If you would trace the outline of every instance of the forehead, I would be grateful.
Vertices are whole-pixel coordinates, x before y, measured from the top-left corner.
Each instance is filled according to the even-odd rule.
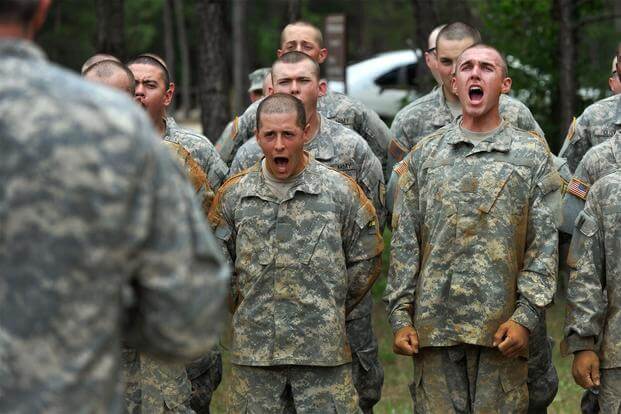
[[[500,55],[495,50],[487,48],[474,48],[466,51],[460,56],[458,63],[460,65],[466,62],[477,62],[491,64],[495,66],[502,67],[502,61]]]
[[[313,69],[312,62],[305,60],[300,62],[294,63],[287,63],[279,62],[275,64],[273,68],[272,75],[275,80],[285,77],[306,76],[313,76]]]
[[[283,30],[282,37],[283,44],[291,42],[306,42],[311,43],[318,47],[318,41],[317,30],[312,27],[304,25],[290,25]]]
[[[142,80],[157,80],[164,81],[164,75],[162,69],[154,65],[141,63],[136,63],[128,66],[137,81]]]
[[[439,55],[451,57],[456,58],[467,48],[474,44],[474,40],[471,38],[466,38],[459,40],[451,40],[444,38],[439,38],[437,41],[437,52]]]
[[[260,116],[260,130],[279,130],[295,128],[299,128],[297,125],[297,114],[294,110],[286,112],[276,112],[270,113],[262,112]]]

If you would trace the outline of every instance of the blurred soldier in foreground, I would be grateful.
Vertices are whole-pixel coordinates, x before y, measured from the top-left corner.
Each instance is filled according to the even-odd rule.
[[[588,195],[585,208],[579,215],[573,237],[568,261],[572,269],[567,294],[567,312],[565,326],[565,338],[561,348],[563,355],[574,354],[572,373],[577,384],[587,389],[598,390],[599,409],[603,413],[621,413],[621,322],[620,318],[621,292],[619,284],[621,280],[621,174],[617,171],[602,178],[595,183]]]
[[[86,71],[83,73],[83,77],[88,80],[96,82],[118,89],[127,93],[133,98],[135,90],[135,80],[133,74],[126,66],[119,62],[114,60],[102,60],[88,67]]]
[[[559,153],[560,157],[566,158],[569,168],[573,174],[582,158],[590,148],[607,140],[611,137],[619,130],[621,130],[621,94],[617,94],[594,103],[585,109],[583,113],[571,124],[564,143]],[[621,55],[621,42],[617,51],[617,63],[616,65],[617,73],[620,73],[621,67],[621,61],[619,61],[619,55]]]
[[[165,143],[181,158],[190,177],[206,215],[214,196],[214,192],[221,184],[227,173],[227,167],[220,159],[212,144],[206,137],[178,127],[174,119],[166,114],[166,109],[172,102],[175,84],[171,82],[165,62],[156,55],[145,54],[132,59],[128,65],[136,80],[135,99],[145,108]],[[165,364],[131,350],[126,350],[126,366],[128,378],[126,397],[130,412],[155,412],[190,412],[189,405],[199,413],[208,413],[212,394],[221,380],[222,366],[220,353],[215,350],[190,364],[187,370],[180,364]]]
[[[229,179],[219,190],[209,215],[210,221],[234,265],[234,278],[231,285],[233,312],[233,335],[231,355],[231,389],[229,395],[229,413],[240,413],[249,411],[276,413],[293,406],[296,413],[360,413],[352,376],[350,344],[347,339],[345,322],[347,314],[367,293],[380,271],[383,244],[373,206],[351,178],[320,163],[303,149],[311,127],[306,121],[304,105],[290,94],[276,94],[263,99],[257,111],[257,142],[265,154],[261,162]]]
[[[189,360],[207,351],[217,341],[228,277],[228,273],[185,177],[165,149],[155,143],[151,123],[133,102],[119,93],[94,84],[47,62],[42,52],[30,41],[43,23],[49,0],[5,0],[0,5],[0,113],[2,119],[0,165],[2,236],[0,240],[0,334],[0,413],[56,412],[61,413],[94,412],[119,413],[123,411],[120,360],[121,337],[134,348],[171,361]]]
[[[248,90],[250,100],[252,104],[268,94],[268,85],[271,85],[271,81],[270,68],[259,68],[248,75],[250,86]],[[227,154],[230,153],[235,145],[233,140],[237,132],[238,124],[238,117],[228,123],[224,129],[215,145],[218,152]]]
[[[456,61],[456,73],[451,85],[462,103],[463,117],[423,139],[405,159],[406,171],[399,181],[401,194],[395,208],[391,260],[386,297],[396,353],[414,356],[414,392],[416,413],[476,412],[527,412],[529,405],[526,359],[530,333],[538,326],[542,309],[551,303],[556,287],[557,251],[557,233],[549,210],[542,201],[546,194],[556,190],[561,183],[547,148],[537,136],[514,127],[499,115],[500,94],[509,92],[511,84],[505,61],[497,50],[485,45],[475,45],[465,50]]]
[[[309,128],[304,148],[318,161],[348,175],[361,187],[365,194],[372,202],[378,215],[380,228],[384,228],[385,212],[383,197],[384,187],[381,165],[366,142],[356,133],[336,122],[329,120],[318,112],[317,105],[318,97],[325,93],[325,83],[319,80],[319,65],[304,53],[294,51],[283,54],[272,66],[273,88],[275,92],[287,93],[300,98],[304,105]],[[377,340],[373,332],[372,317],[373,302],[370,292],[347,317],[347,333],[353,356],[353,378],[355,387],[358,392],[360,405],[365,413],[372,412],[372,407],[380,400],[383,381],[383,371],[379,360]],[[232,173],[251,167],[264,156],[257,139],[253,138],[245,143],[239,150],[231,166]]]
[[[390,131],[376,113],[359,102],[355,101],[343,94],[328,92],[319,99],[317,108],[319,112],[329,119],[337,122],[357,132],[368,144],[381,163],[383,169],[386,165],[386,153],[390,139]],[[327,57],[328,51],[323,45],[323,37],[321,31],[310,23],[299,21],[287,25],[282,31],[280,47],[277,51],[278,58],[286,52],[297,51],[308,55],[319,64],[323,63]],[[238,132],[231,138],[234,142],[228,153],[221,152],[222,158],[227,162],[233,159],[238,148],[254,135],[258,101],[247,109],[239,119]]]

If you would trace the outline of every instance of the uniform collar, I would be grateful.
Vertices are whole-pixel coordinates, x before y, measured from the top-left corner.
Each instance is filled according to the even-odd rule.
[[[617,94],[616,97],[617,102],[615,114],[614,119],[614,124],[617,125],[621,125],[621,94]]]
[[[512,135],[504,133],[508,124],[507,120],[502,120],[501,128],[493,135],[476,144],[470,153],[499,151],[500,152],[507,152],[510,150],[512,142]],[[452,127],[449,131],[449,136],[447,140],[448,143],[454,145],[461,143],[469,143],[471,146],[471,142],[465,138],[461,132],[460,125],[462,118],[460,115],[452,124]]]
[[[179,128],[176,122],[173,117],[169,116],[164,117],[165,129],[165,133],[162,139],[173,142],[177,142],[177,140],[175,134],[179,129]]]
[[[42,50],[35,44],[29,40],[18,38],[0,38],[0,55],[3,59],[9,56],[29,60],[38,61],[42,61],[46,60],[46,56]]]

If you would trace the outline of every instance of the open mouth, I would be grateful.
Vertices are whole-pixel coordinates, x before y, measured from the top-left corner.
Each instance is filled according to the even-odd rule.
[[[473,103],[478,103],[483,99],[484,93],[481,87],[477,86],[471,86],[468,91],[470,100]]]
[[[274,157],[274,163],[277,170],[277,171],[282,172],[286,172],[289,161],[287,157],[282,157],[278,156],[280,157]]]

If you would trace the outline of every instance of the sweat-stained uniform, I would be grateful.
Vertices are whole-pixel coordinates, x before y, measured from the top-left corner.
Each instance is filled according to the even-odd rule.
[[[212,206],[209,218],[217,236],[222,242],[234,266],[234,274],[231,287],[234,310],[231,361],[233,365],[233,381],[229,405],[230,413],[243,412],[245,407],[260,407],[271,412],[272,404],[277,404],[281,412],[287,401],[275,402],[284,391],[291,393],[298,413],[307,412],[315,403],[315,412],[360,412],[351,379],[352,354],[346,334],[346,309],[351,310],[366,294],[380,270],[382,243],[373,206],[352,179],[319,163],[310,156],[310,161],[284,198],[280,199],[270,190],[259,164],[229,179],[220,189]],[[308,384],[303,378],[307,373],[314,381]]]
[[[533,331],[538,324],[542,308],[550,303],[555,292],[557,263],[557,234],[551,213],[542,199],[560,186],[560,178],[554,169],[549,153],[539,138],[505,123],[495,134],[473,145],[463,137],[458,124],[454,123],[425,138],[406,158],[407,170],[399,180],[400,194],[396,201],[389,278],[385,297],[394,333],[405,326],[413,326],[418,334],[421,351],[414,359],[414,391],[416,412],[455,412],[463,404],[473,412],[505,412],[526,411],[528,404],[526,360],[504,358],[492,345],[493,335],[501,324],[510,319]],[[441,360],[447,366],[431,368]],[[484,373],[475,384],[472,376]],[[465,384],[465,376],[470,378],[470,390]]]

